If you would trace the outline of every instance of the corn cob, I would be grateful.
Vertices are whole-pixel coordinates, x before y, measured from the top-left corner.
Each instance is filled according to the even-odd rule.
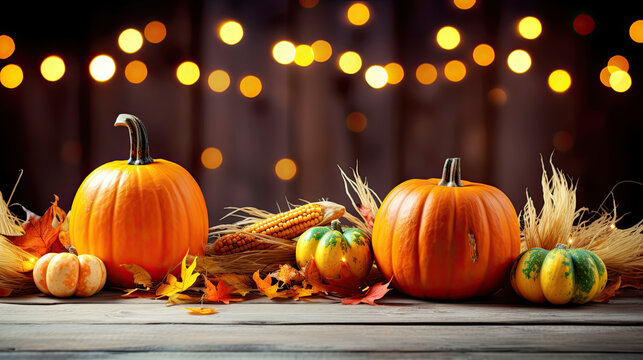
[[[254,233],[281,239],[292,239],[298,236],[308,229],[315,226],[327,223],[342,216],[345,210],[343,206],[330,202],[325,201],[306,204],[285,212],[280,213],[245,227],[240,232],[224,235],[215,241],[208,253],[216,255],[227,255],[252,250],[261,250],[270,248],[273,244],[259,240],[250,234]]]

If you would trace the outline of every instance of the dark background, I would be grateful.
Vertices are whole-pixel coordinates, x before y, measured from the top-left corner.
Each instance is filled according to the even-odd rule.
[[[174,161],[192,173],[204,192],[212,226],[226,213],[225,206],[253,206],[273,211],[288,201],[328,199],[350,206],[337,166],[347,170],[359,163],[359,171],[382,198],[397,184],[409,178],[439,177],[445,157],[462,157],[464,179],[496,185],[507,194],[519,212],[524,205],[526,188],[540,205],[541,156],[552,161],[578,184],[578,205],[596,209],[616,184],[624,180],[643,181],[641,155],[643,79],[641,69],[643,44],[637,44],[627,35],[631,23],[643,17],[639,1],[480,1],[469,11],[458,10],[450,0],[370,1],[371,18],[367,26],[352,26],[344,19],[349,2],[322,0],[312,9],[303,8],[296,0],[246,1],[89,1],[73,7],[52,2],[3,2],[0,32],[15,39],[16,52],[0,64],[16,63],[24,70],[24,81],[15,89],[0,88],[0,188],[6,200],[22,168],[25,172],[12,201],[42,214],[57,193],[62,209],[69,210],[77,187],[90,171],[108,161],[127,158],[129,148],[127,131],[112,126],[118,113],[132,113],[144,120],[150,136],[152,156]],[[322,38],[334,46],[331,60],[306,67],[278,65],[271,56],[272,45],[283,39],[308,44]],[[151,20],[163,21],[169,34],[161,44],[146,43],[136,54],[126,54],[118,49],[117,38],[122,30],[131,27],[141,30]],[[599,83],[599,72],[616,53],[628,58],[633,85],[626,93],[617,93]],[[614,190],[620,214],[629,213],[618,226],[629,226],[641,219],[642,185],[625,183]],[[402,83],[375,90],[366,84],[362,75],[369,65],[398,62],[406,69]],[[118,65],[112,80],[100,84],[89,78],[88,63],[101,52],[111,55]],[[244,39],[234,47],[223,44],[214,33],[218,23],[231,18],[244,25]],[[65,59],[66,73],[62,79],[51,84],[40,76],[40,61],[54,53]],[[436,31],[447,24],[459,29],[463,40],[453,52],[440,49],[434,41]],[[505,64],[508,53],[520,47],[532,55],[532,68],[525,74],[513,74]],[[175,75],[176,66],[187,59],[199,64],[202,76],[194,86],[179,85]],[[364,64],[359,74],[347,75],[337,69],[337,56],[348,49],[361,53]],[[542,21],[543,33],[535,40],[522,39],[515,30],[519,18],[534,15]],[[572,87],[561,95],[548,89],[547,75],[561,67],[572,75]],[[139,85],[129,83],[122,74],[126,63],[137,58],[147,64],[148,78]],[[240,95],[237,82],[248,73],[260,77],[264,90],[253,100]],[[459,58],[468,68],[464,81],[449,83],[441,72],[444,62]],[[207,76],[215,69],[225,69],[231,76],[231,87],[223,93],[214,93],[207,86]],[[482,42],[492,45],[497,55],[492,66],[476,66],[470,55],[474,47]],[[295,178],[286,182],[275,177],[274,163],[283,156],[293,158],[299,167]],[[211,145],[223,151],[223,164],[212,171],[201,166],[200,153]],[[421,86],[415,78],[415,68],[425,61],[438,67],[438,81]],[[582,12],[592,16],[597,26],[589,36],[580,36],[572,29],[573,18]],[[358,135],[346,129],[345,117],[356,110],[368,118],[368,127]],[[487,98],[491,88],[502,88],[507,94],[507,103],[498,106]],[[572,137],[572,144],[556,150],[553,138],[562,132]]]

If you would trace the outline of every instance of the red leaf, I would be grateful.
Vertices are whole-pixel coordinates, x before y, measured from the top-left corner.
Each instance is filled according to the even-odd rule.
[[[26,234],[19,236],[7,236],[13,243],[33,255],[40,256],[50,252],[65,252],[67,251],[60,242],[58,237],[61,227],[66,215],[64,211],[57,206],[59,199],[57,195],[54,195],[55,200],[45,214],[41,217],[26,209],[27,215],[27,220],[23,225]]]
[[[234,298],[230,296],[237,290],[233,287],[229,286],[221,279],[216,286],[206,278],[205,283],[206,287],[204,300],[212,302],[223,302],[224,304],[228,304],[232,301],[242,301],[242,298]]]
[[[375,306],[380,305],[375,303],[375,300],[381,299],[387,292],[391,290],[389,287],[391,280],[385,284],[381,283],[381,282],[374,285],[364,294],[359,294],[352,297],[342,299],[342,304],[347,305],[355,305],[360,303],[364,303],[369,304]]]

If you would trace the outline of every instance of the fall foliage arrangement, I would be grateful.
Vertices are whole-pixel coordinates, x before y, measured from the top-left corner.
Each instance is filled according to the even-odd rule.
[[[460,158],[447,158],[441,178],[407,180],[392,189],[382,201],[355,169],[350,177],[340,169],[345,189],[356,216],[347,211],[343,205],[326,200],[288,205],[288,209],[277,214],[251,207],[230,208],[229,216],[241,219],[235,222],[210,226],[202,191],[191,175],[176,163],[151,157],[146,129],[141,120],[132,115],[120,114],[114,125],[128,127],[130,138],[130,159],[103,164],[87,176],[77,191],[69,215],[59,208],[57,195],[43,217],[27,211],[26,221],[16,218],[0,193],[0,296],[38,292],[59,297],[93,295],[106,286],[124,290],[123,296],[165,299],[171,304],[234,303],[260,296],[297,300],[312,296],[331,297],[347,305],[363,303],[373,305],[392,289],[419,298],[457,300],[489,295],[509,285],[516,294],[530,302],[558,304],[607,301],[621,285],[639,287],[643,276],[643,220],[629,229],[618,229],[616,211],[576,209],[575,188],[552,162],[550,177],[543,164],[542,180],[543,206],[538,213],[528,193],[525,208],[518,214],[505,194],[494,186],[462,180]],[[186,307],[191,314],[202,315],[216,313],[216,309],[199,307]]]

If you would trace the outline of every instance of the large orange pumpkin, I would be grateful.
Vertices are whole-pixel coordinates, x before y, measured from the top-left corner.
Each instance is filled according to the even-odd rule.
[[[114,126],[127,126],[129,130],[131,152],[129,161],[114,161],[98,167],[81,184],[73,201],[70,216],[70,242],[80,254],[92,254],[102,259],[107,267],[109,284],[113,286],[133,286],[133,277],[120,264],[137,264],[149,271],[153,281],[160,281],[170,269],[179,263],[188,251],[196,255],[203,254],[208,235],[208,219],[205,201],[199,186],[191,175],[182,167],[172,162],[160,159],[151,159],[147,134],[144,124],[134,115],[120,114]]]
[[[379,269],[386,278],[393,278],[393,284],[399,290],[416,297],[441,299],[462,299],[491,293],[501,287],[507,280],[510,267],[520,250],[520,232],[518,219],[514,207],[504,193],[493,186],[461,180],[459,157],[446,160],[442,179],[412,179],[400,184],[389,193],[383,202],[375,219],[372,240],[375,259]]]

